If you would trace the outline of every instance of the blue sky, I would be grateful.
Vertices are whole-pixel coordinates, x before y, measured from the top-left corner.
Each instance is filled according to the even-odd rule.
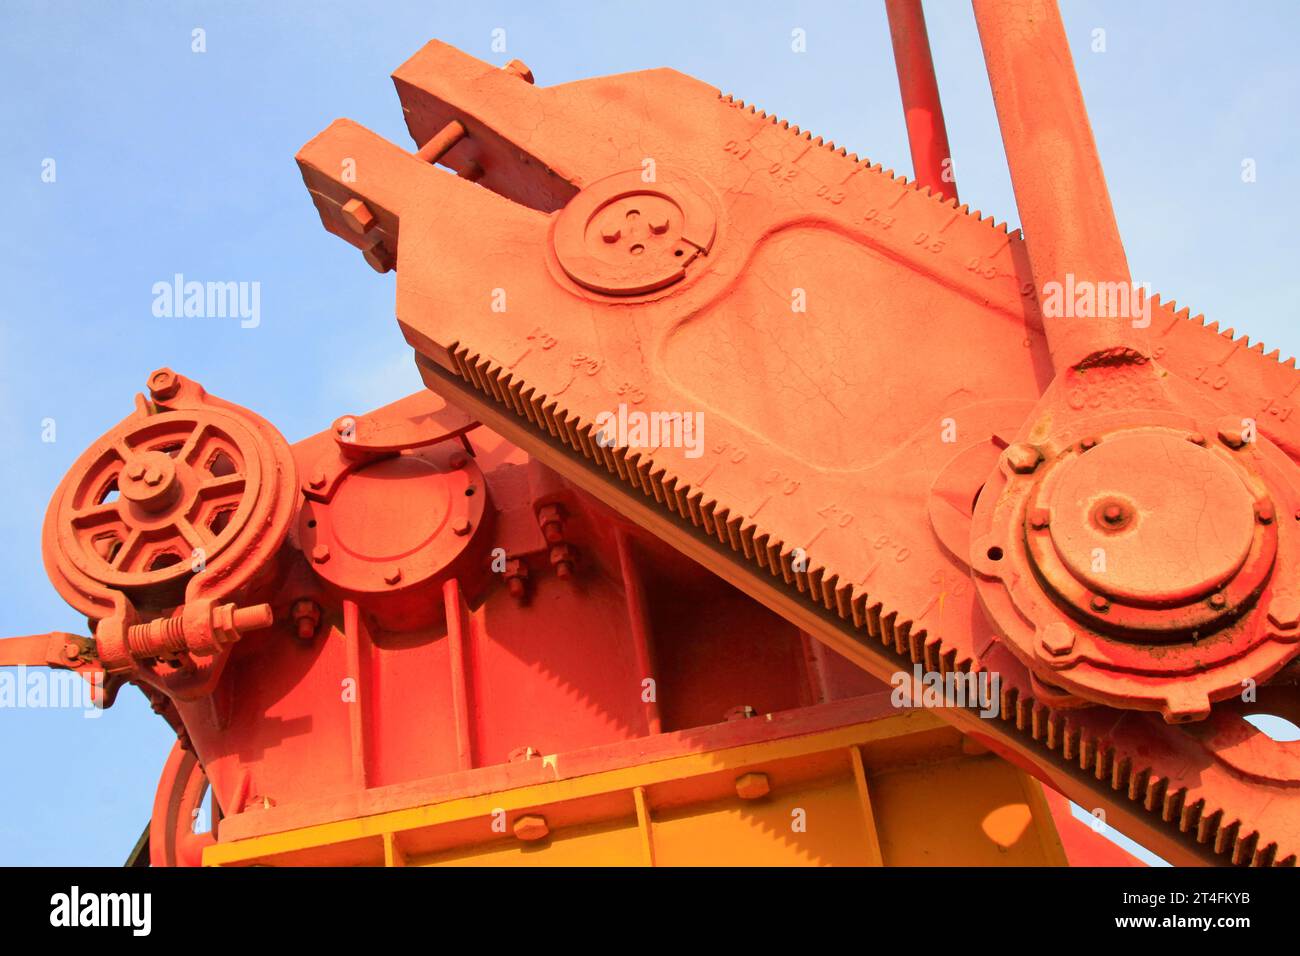
[[[273,421],[291,441],[420,387],[392,315],[394,277],[374,275],[355,250],[322,231],[292,158],[299,147],[337,116],[348,116],[403,144],[405,130],[389,73],[435,36],[495,64],[522,57],[542,84],[667,65],[699,77],[889,167],[911,169],[882,2],[659,3],[649,18],[644,3],[458,3],[4,2],[0,17],[0,119],[6,137],[0,160],[7,218],[0,261],[0,430],[12,440],[0,460],[5,502],[0,518],[0,636],[85,628],[48,584],[40,559],[40,525],[52,490],[82,449],[127,413],[149,370],[166,363]],[[1300,351],[1300,242],[1294,224],[1300,71],[1293,54],[1300,7],[1291,2],[1065,2],[1063,12],[1135,280],[1292,355]],[[119,864],[145,824],[171,735],[133,690],[99,720],[53,710],[0,712],[0,863]],[[972,205],[1018,223],[970,5],[962,0],[926,4],[961,196]],[[257,281],[261,286],[261,323],[244,329],[237,320],[155,318],[151,287],[179,273],[202,280]],[[807,53],[790,51],[794,28],[807,31]],[[193,29],[206,30],[206,53],[191,52]],[[1106,52],[1089,51],[1095,28],[1106,30]],[[1257,182],[1242,183],[1241,163],[1256,160]],[[506,52],[489,47],[496,28],[506,29]],[[56,160],[56,182],[42,182],[42,162]],[[55,421],[56,441],[41,441],[45,419]]]

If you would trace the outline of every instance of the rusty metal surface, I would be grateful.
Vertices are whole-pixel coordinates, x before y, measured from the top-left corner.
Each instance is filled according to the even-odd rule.
[[[1268,610],[1290,606],[1296,424],[1273,409],[1296,388],[1295,367],[1153,295],[1146,327],[1116,322],[1055,324],[1040,311],[1041,278],[1079,262],[1083,282],[1127,281],[1127,269],[1106,268],[1100,240],[1028,248],[1020,235],[748,104],[667,69],[540,88],[434,41],[394,74],[414,142],[424,144],[453,121],[467,131],[441,159],[458,172],[472,159],[483,171],[473,185],[344,120],[304,146],[298,162],[326,228],[396,264],[399,325],[417,352],[426,383],[882,677],[903,664],[1001,675],[1000,720],[966,724],[1079,800],[1115,807],[1129,833],[1177,859],[1293,864],[1300,842],[1296,778],[1262,780],[1230,765],[1203,734],[1165,721],[1207,718],[1210,703],[1274,678],[1296,652],[1291,623]],[[646,440],[619,424],[629,411],[703,418],[703,442]],[[1102,588],[1077,566],[1093,535],[1111,535],[1125,565]],[[988,35],[1000,28],[988,7],[977,6],[996,94],[1015,82]],[[1073,669],[1039,649],[1060,624],[1079,636]],[[344,225],[339,209],[359,200],[379,222],[364,242]],[[1260,689],[1258,706],[1279,711],[1294,689],[1282,678]],[[613,269],[625,255],[614,282],[569,266],[582,255]],[[335,175],[346,156],[374,172],[354,183]],[[1073,75],[1046,83],[1041,102],[1069,95]],[[1032,155],[1010,149],[1018,193]],[[1205,369],[1230,362],[1231,382],[1205,382]],[[1244,442],[1219,424],[1227,419],[1258,429]],[[1080,144],[1092,134],[1068,113],[1042,123],[1074,123]],[[1225,708],[1205,724],[1235,726],[1241,715]],[[1042,528],[1024,509],[1052,511]],[[1084,158],[1080,186],[1096,184]],[[1260,741],[1280,758],[1289,745]]]

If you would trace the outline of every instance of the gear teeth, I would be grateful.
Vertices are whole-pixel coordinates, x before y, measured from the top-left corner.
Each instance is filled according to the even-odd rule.
[[[465,383],[578,453],[593,464],[718,541],[757,568],[767,571],[814,605],[832,613],[868,639],[875,639],[899,657],[937,673],[980,673],[980,661],[968,656],[959,658],[957,649],[889,608],[862,587],[843,580],[831,569],[821,565],[809,570],[793,570],[794,547],[762,530],[756,522],[732,511],[700,489],[693,489],[643,452],[597,442],[592,425],[515,376],[498,363],[455,342],[447,350],[453,368]],[[1135,769],[1130,756],[1117,753],[1111,741],[1095,738],[1070,722],[1068,712],[1058,712],[1016,687],[1002,686],[997,716],[1047,749],[1059,753],[1161,819],[1235,865],[1296,866],[1295,853],[1279,860],[1277,843],[1261,844],[1258,830],[1243,834],[1241,820],[1233,819],[1224,825],[1225,810],[1207,807],[1203,797],[1187,803],[1187,787],[1171,788],[1171,780],[1144,766]],[[1154,294],[1149,300],[1168,320],[1192,322],[1231,339],[1233,330],[1218,331],[1218,325]],[[953,201],[939,200],[960,213],[1005,232],[1009,227]],[[1263,359],[1279,360],[1277,351],[1265,355],[1262,342],[1248,349]],[[867,163],[868,169],[906,185],[906,179]],[[1280,363],[1295,368],[1294,357]]]

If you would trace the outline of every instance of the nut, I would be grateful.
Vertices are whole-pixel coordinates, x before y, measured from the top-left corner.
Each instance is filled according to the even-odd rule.
[[[312,549],[311,558],[314,563],[322,564],[329,560],[330,556],[330,551],[327,545],[319,544]]]
[[[345,203],[342,207],[341,212],[343,218],[349,227],[355,232],[363,235],[370,231],[377,223],[377,219],[365,203],[358,199],[354,198]]]
[[[396,585],[402,580],[402,573],[400,567],[392,567],[384,573],[383,581],[390,586]]]
[[[518,839],[530,842],[544,839],[549,833],[549,827],[544,817],[539,815],[523,815],[516,820],[513,827],[513,832]]]
[[[769,778],[766,773],[750,772],[742,775],[736,779],[735,784],[737,794],[741,799],[750,800],[758,799],[767,795],[771,790]]]
[[[382,241],[377,241],[362,252],[367,263],[376,271],[382,274],[392,270],[395,265],[395,258]]]
[[[1063,657],[1071,653],[1074,649],[1076,638],[1075,632],[1069,626],[1062,622],[1053,622],[1043,629],[1040,638],[1040,644],[1042,648],[1051,657]]]
[[[147,381],[151,396],[156,402],[170,400],[178,393],[180,386],[180,377],[169,368],[163,367],[152,372]]]
[[[291,617],[295,624],[297,637],[301,640],[310,640],[314,637],[319,626],[321,610],[318,604],[310,599],[299,599],[291,606]]]
[[[1036,470],[1042,459],[1042,455],[1038,448],[1026,443],[1014,443],[1006,449],[1004,456],[1011,470],[1017,474],[1031,474]]]
[[[502,69],[507,72],[522,79],[531,85],[535,82],[533,73],[527,65],[517,58],[508,62]]]
[[[1300,600],[1293,596],[1285,595],[1278,595],[1273,598],[1268,607],[1267,616],[1269,622],[1275,627],[1283,629],[1290,629],[1300,625]]]

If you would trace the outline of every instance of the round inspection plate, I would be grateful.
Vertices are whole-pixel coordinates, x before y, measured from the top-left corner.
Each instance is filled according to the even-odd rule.
[[[1120,436],[1066,462],[1041,490],[1034,504],[1049,511],[1051,544],[1065,570],[1088,589],[1118,600],[1146,606],[1175,605],[1205,597],[1232,578],[1244,564],[1256,533],[1254,496],[1232,464],[1214,452],[1174,434]]]
[[[300,518],[300,541],[314,570],[332,584],[351,592],[373,592],[413,586],[437,576],[463,553],[483,519],[486,495],[483,477],[476,463],[462,454],[442,448],[419,454],[402,454],[380,459],[347,474],[328,503],[308,500]]]
[[[588,289],[610,295],[629,296],[650,293],[680,281],[686,274],[688,265],[711,249],[718,220],[702,186],[687,173],[659,168],[652,182],[646,182],[640,169],[618,173],[595,182],[576,195],[557,217],[553,237],[555,255],[568,278]]]

